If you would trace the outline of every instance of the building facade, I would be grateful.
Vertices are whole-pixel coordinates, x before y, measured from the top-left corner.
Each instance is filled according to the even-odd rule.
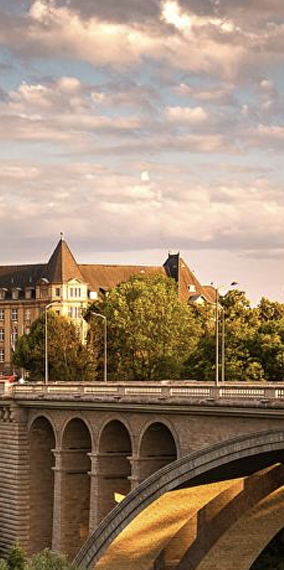
[[[178,292],[180,300],[185,300],[189,302],[214,302],[214,289],[210,287],[203,287],[189,268],[179,254],[169,254],[167,259],[163,266],[146,266],[83,264],[78,264],[62,235],[60,240],[47,263],[22,265],[0,266],[0,376],[13,373],[12,354],[18,338],[23,334],[29,333],[31,325],[45,310],[50,304],[55,312],[60,315],[72,319],[84,339],[84,321],[82,317],[82,313],[89,303],[97,299],[100,293],[113,287],[135,275],[144,274],[162,274],[174,278],[178,285]]]

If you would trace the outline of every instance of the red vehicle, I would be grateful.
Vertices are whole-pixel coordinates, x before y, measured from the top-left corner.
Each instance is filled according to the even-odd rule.
[[[0,381],[3,380],[8,383],[11,384],[15,383],[17,381],[17,377],[14,375],[8,375],[4,376],[0,376]]]

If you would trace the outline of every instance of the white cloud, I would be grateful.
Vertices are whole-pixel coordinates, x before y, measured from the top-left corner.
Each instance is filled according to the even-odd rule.
[[[141,174],[141,181],[144,182],[149,182],[150,180],[149,172],[147,171],[143,171]]]
[[[197,124],[203,123],[207,121],[209,117],[207,112],[203,108],[199,106],[195,107],[184,107],[176,106],[174,107],[167,107],[165,111],[167,118],[171,121],[186,123]]]

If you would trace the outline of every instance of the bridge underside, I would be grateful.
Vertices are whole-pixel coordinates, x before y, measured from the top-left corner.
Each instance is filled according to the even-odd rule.
[[[249,477],[219,482],[166,493],[136,517],[115,540],[95,566],[96,570],[134,570],[150,570],[154,568],[162,570],[211,570],[216,567],[220,570],[235,570],[237,561],[238,570],[248,570],[265,546],[284,524],[284,467],[278,465]]]
[[[90,570],[133,570],[211,570],[216,567],[220,570],[248,570],[268,543],[284,527],[284,496],[283,433],[278,432],[279,439],[277,445],[272,445],[273,434],[251,436],[250,441],[240,438],[203,451],[202,457],[186,458],[175,462],[140,485],[140,502],[142,506],[138,507],[139,495],[137,490],[109,515],[86,544],[75,560]],[[173,483],[174,473],[177,468],[182,475]],[[191,475],[185,474],[190,464]]]

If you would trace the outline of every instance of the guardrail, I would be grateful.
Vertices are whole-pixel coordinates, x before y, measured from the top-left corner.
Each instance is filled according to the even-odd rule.
[[[217,386],[211,382],[175,381],[117,383],[113,382],[105,383],[101,382],[87,383],[53,383],[45,384],[41,383],[11,384],[3,385],[0,380],[0,396],[8,394],[16,398],[23,396],[54,397],[82,397],[86,399],[102,399],[106,397],[125,398],[146,398],[151,400],[164,399],[195,399],[211,401],[220,399],[227,400],[256,400],[261,401],[284,400],[284,384],[268,384],[224,383]]]

